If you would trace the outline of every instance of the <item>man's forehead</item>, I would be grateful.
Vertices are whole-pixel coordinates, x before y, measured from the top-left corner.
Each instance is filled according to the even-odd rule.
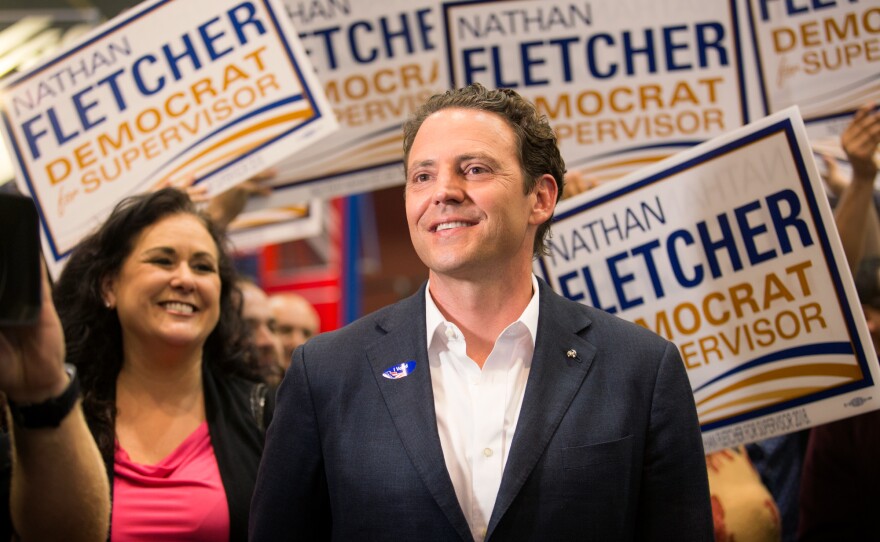
[[[249,282],[244,281],[239,283],[239,287],[243,294],[248,297],[259,298],[264,298],[268,299],[264,291],[259,287]]]
[[[493,148],[500,142],[505,139],[515,144],[515,131],[501,115],[493,112],[475,109],[453,107],[442,109],[431,114],[424,120],[414,138],[411,152],[427,143],[452,143],[452,141],[437,142],[435,137],[424,140],[423,133],[445,128],[457,132],[457,136],[464,140],[474,139],[478,141],[488,138],[493,144]],[[418,157],[411,154],[409,166],[413,166],[416,159],[420,162],[431,160],[431,157]]]
[[[466,121],[489,122],[501,122],[507,125],[507,123],[502,115],[494,112],[475,108],[455,107],[448,107],[439,110],[428,116],[423,123],[422,126],[430,121]]]
[[[270,308],[268,298],[265,293],[258,287],[249,283],[244,283],[239,285],[243,296],[243,311],[247,313],[270,313]]]
[[[300,321],[305,320],[311,321],[314,313],[316,312],[308,300],[302,297],[295,297],[283,295],[270,297],[270,305],[277,319],[282,320]]]

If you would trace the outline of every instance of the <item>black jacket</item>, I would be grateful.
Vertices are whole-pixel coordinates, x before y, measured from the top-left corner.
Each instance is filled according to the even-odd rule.
[[[203,376],[206,417],[211,440],[228,503],[230,524],[230,542],[246,541],[250,503],[254,488],[258,468],[263,449],[265,430],[274,410],[274,390],[260,384],[237,377],[220,373],[205,366]],[[112,497],[114,464],[106,464]],[[258,406],[259,401],[266,401],[262,407]]]

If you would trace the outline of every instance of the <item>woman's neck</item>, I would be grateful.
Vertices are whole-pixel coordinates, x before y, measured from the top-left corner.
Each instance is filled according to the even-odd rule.
[[[202,349],[158,348],[139,348],[135,346],[123,348],[123,361],[116,387],[121,386],[129,391],[135,391],[139,395],[145,393],[160,401],[164,398],[169,400],[182,399],[202,394]]]
[[[116,409],[115,432],[119,443],[133,461],[146,464],[156,464],[178,447],[206,418],[201,363],[201,353],[175,357],[172,353],[129,351],[125,353],[122,366],[116,382]]]

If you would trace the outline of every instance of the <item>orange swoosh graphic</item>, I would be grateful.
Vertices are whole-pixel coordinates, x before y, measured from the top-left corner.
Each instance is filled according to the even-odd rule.
[[[195,161],[207,154],[237,139],[277,125],[309,117],[313,115],[313,109],[306,109],[270,118],[233,133],[196,154],[167,174],[166,177],[173,177],[181,170],[186,168]]]
[[[829,363],[814,363],[771,370],[742,380],[728,386],[696,402],[697,407],[713,399],[752,385],[789,378],[816,376],[842,377],[852,380],[859,380],[863,378],[862,372],[857,366]]]

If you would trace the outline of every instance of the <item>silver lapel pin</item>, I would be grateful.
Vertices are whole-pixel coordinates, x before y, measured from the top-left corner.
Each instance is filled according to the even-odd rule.
[[[577,354],[576,350],[572,349],[569,349],[566,354],[568,358],[577,359]]]

